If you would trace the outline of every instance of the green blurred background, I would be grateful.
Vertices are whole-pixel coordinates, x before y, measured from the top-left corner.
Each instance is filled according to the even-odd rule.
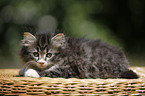
[[[18,55],[18,52],[20,44],[20,40],[23,39],[23,32],[29,32],[33,33],[38,32],[64,32],[67,36],[76,37],[80,37],[85,36],[90,39],[102,39],[102,41],[107,42],[123,49],[127,55],[128,59],[132,66],[144,66],[145,64],[145,35],[145,0],[0,0],[0,68],[20,68],[21,64],[20,59]]]

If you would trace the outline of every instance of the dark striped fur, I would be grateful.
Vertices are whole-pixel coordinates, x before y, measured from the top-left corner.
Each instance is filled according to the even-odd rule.
[[[90,40],[83,38],[75,38],[65,37],[65,41],[64,45],[56,49],[54,45],[53,47],[52,44],[51,40],[53,36],[52,35],[47,33],[43,34],[39,33],[40,34],[36,34],[36,41],[30,47],[34,47],[38,50],[44,51],[46,48],[48,52],[50,49],[54,50],[58,50],[54,54],[53,58],[50,59],[51,65],[44,69],[39,70],[39,68],[32,67],[38,72],[38,73],[41,77],[45,76],[50,77],[60,77],[69,78],[73,77],[78,78],[127,78],[129,79],[138,78],[137,74],[132,71],[128,69],[129,65],[125,55],[124,54],[120,49],[106,43],[102,42],[99,40]],[[32,53],[28,51],[29,47],[24,46],[22,46],[21,49],[20,54],[24,61],[27,62],[30,60],[33,60],[33,57],[28,53]]]

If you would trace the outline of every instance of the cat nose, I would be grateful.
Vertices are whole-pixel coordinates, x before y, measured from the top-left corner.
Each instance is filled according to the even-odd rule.
[[[43,62],[39,62],[40,65],[43,65],[45,63]]]

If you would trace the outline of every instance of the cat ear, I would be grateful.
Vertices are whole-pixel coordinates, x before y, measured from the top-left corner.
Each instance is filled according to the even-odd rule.
[[[25,46],[29,46],[36,40],[35,36],[34,36],[30,33],[29,32],[25,32],[24,35],[24,39],[22,40],[22,44]]]
[[[53,46],[54,47],[58,47],[56,48],[60,47],[63,47],[65,43],[65,37],[63,33],[60,33],[56,35],[51,39],[51,42]]]

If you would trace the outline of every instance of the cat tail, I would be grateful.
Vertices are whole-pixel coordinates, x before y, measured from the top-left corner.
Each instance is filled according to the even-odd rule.
[[[136,79],[140,77],[136,74],[136,73],[131,70],[126,70],[128,71],[125,71],[120,74],[120,78],[131,79]]]

